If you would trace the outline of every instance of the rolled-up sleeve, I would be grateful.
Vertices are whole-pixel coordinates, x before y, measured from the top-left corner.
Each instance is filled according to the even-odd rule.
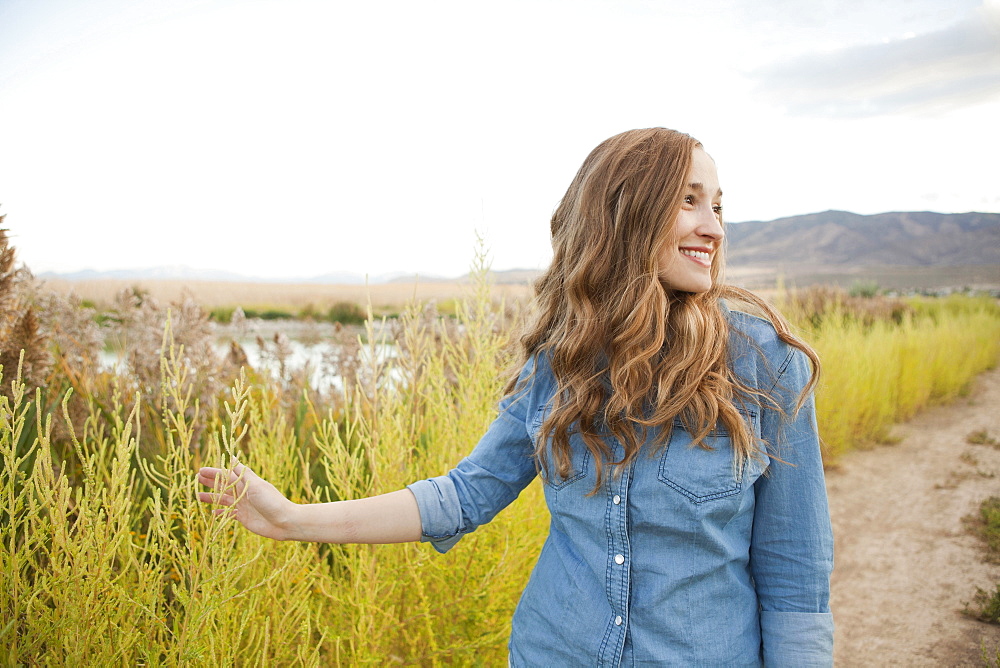
[[[422,541],[431,543],[438,552],[445,553],[466,534],[489,521],[514,500],[536,475],[533,441],[528,433],[526,421],[526,406],[532,393],[525,386],[514,395],[507,397],[500,403],[500,412],[472,453],[445,475],[415,482],[407,486],[416,497],[422,525]],[[526,379],[531,369],[530,364],[522,374],[522,380]]]
[[[750,565],[759,601],[764,665],[769,666],[831,666],[833,662],[833,619],[829,607],[829,583],[833,565],[833,540],[813,398],[809,397],[798,413],[794,412],[797,399],[809,376],[808,359],[798,350],[789,349],[774,395],[786,412],[785,416],[774,410],[764,410],[763,435],[780,461],[773,461],[767,474],[755,483],[755,511],[751,544]]]

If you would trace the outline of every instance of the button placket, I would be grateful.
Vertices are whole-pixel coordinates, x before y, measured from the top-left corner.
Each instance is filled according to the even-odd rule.
[[[609,600],[612,604],[611,617],[606,640],[610,642],[602,653],[604,660],[615,666],[621,659],[626,640],[630,584],[630,568],[627,562],[630,549],[627,520],[627,497],[634,466],[634,462],[623,471],[616,481],[613,476],[608,482],[607,511],[606,517],[608,533],[608,592]],[[612,442],[613,456],[619,459],[623,454],[623,449],[619,443]]]
[[[621,594],[619,613],[615,616],[615,625],[624,629],[625,620],[627,616],[630,572],[626,556],[629,552],[629,540],[627,520],[627,503],[623,503],[627,496],[633,470],[633,466],[629,466],[623,473],[619,481],[618,489],[612,498],[613,512],[616,516],[616,521],[620,539],[618,543],[619,548],[613,556],[613,560],[617,568]],[[624,643],[624,632],[622,638],[622,647]]]
[[[613,470],[609,471],[606,483],[605,510],[605,518],[608,541],[607,566],[607,587],[608,601],[611,605],[609,623],[601,651],[601,664],[618,665],[621,659],[627,633],[629,576],[628,567],[625,563],[625,556],[628,552],[628,541],[625,506],[622,502],[626,497],[625,491],[631,471],[630,466],[616,477]],[[613,461],[620,460],[624,450],[614,438],[610,440]]]

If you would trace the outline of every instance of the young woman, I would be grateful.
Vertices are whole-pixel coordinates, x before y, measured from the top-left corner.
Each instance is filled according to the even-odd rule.
[[[198,480],[217,491],[198,495],[202,501],[222,505],[251,531],[280,540],[377,543],[423,540],[442,553],[507,506],[540,471],[551,518],[550,532],[514,616],[509,651],[512,666],[568,665],[795,666],[832,665],[832,622],[828,606],[832,538],[812,396],[819,363],[814,351],[791,335],[783,318],[752,294],[723,284],[721,192],[713,160],[691,136],[657,127],[622,133],[603,142],[588,156],[551,219],[554,261],[536,285],[537,315],[520,340],[523,365],[500,403],[499,415],[472,453],[448,473],[382,496],[327,504],[296,505],[247,468],[201,469]],[[236,485],[226,491],[215,486],[223,478]],[[762,318],[730,308],[738,304]]]

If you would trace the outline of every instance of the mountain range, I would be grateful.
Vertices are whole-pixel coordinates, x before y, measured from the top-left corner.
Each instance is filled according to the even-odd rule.
[[[201,269],[183,265],[174,265],[148,268],[136,268],[100,271],[88,269],[75,272],[44,272],[37,274],[40,279],[58,279],[70,281],[128,280],[156,280],[252,283],[272,283],[285,284],[292,283],[353,285],[366,283],[366,275],[348,272],[332,272],[325,274],[306,277],[268,277],[250,276],[222,270]],[[399,281],[413,282],[414,274],[397,272],[388,274],[367,277],[367,283],[378,284]],[[439,277],[425,277],[421,275],[420,281],[453,280]]]
[[[861,215],[843,211],[826,211],[819,213],[783,218],[767,222],[746,222],[727,225],[727,261],[730,266],[775,264],[794,265],[850,265],[943,266],[1000,265],[1000,213],[977,213],[945,214],[930,212],[894,212],[871,215]]]

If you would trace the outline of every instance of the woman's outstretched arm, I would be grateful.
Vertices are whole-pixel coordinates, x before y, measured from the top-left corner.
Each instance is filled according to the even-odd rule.
[[[218,515],[234,517],[250,531],[272,539],[335,543],[392,543],[418,541],[421,535],[421,522],[415,496],[407,489],[363,499],[316,504],[297,504],[289,500],[271,484],[242,464],[236,464],[232,469],[200,468],[197,480],[213,491],[197,493],[201,502],[224,506],[214,511]]]

